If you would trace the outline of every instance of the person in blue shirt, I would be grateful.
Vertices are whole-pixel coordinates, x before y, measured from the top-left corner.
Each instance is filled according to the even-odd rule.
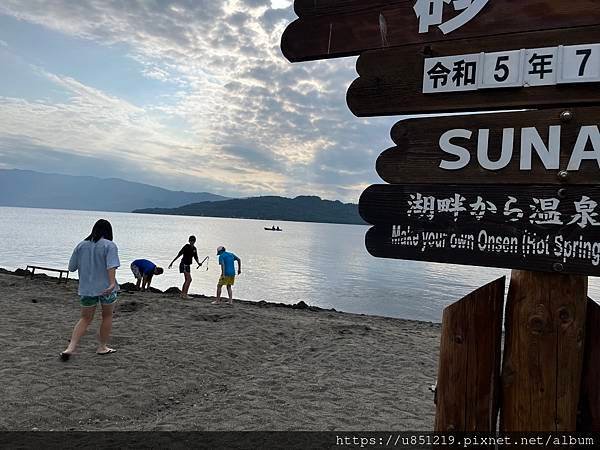
[[[114,354],[115,350],[107,346],[112,328],[113,309],[116,302],[119,286],[116,280],[116,270],[120,265],[117,246],[113,241],[113,232],[111,224],[107,220],[101,219],[96,222],[90,235],[75,248],[69,262],[69,271],[73,272],[78,271],[79,277],[79,286],[78,291],[80,298],[81,316],[73,330],[70,342],[66,349],[60,353],[60,359],[66,361],[74,354],[81,338],[86,332],[93,319],[98,304],[101,304],[102,320],[98,334],[99,340],[98,355]]]
[[[150,287],[151,282],[154,275],[161,275],[164,271],[162,268],[157,266],[152,262],[146,259],[137,259],[131,263],[130,267],[137,281],[136,286],[137,289],[146,290]]]
[[[211,303],[214,304],[221,304],[221,298],[222,286],[225,285],[227,289],[229,298],[229,304],[232,305],[233,301],[232,286],[234,285],[236,272],[235,267],[235,261],[238,261],[238,266],[237,275],[241,274],[241,259],[234,254],[226,251],[225,247],[219,246],[217,249],[217,254],[219,257],[219,264],[221,268],[221,275],[218,282],[216,300]]]

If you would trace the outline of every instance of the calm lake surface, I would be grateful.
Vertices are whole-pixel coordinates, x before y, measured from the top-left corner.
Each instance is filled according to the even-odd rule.
[[[162,289],[182,285],[182,276],[178,273],[177,264],[170,271],[166,268],[192,233],[198,238],[197,246],[200,259],[210,255],[208,272],[203,268],[192,271],[193,281],[190,293],[214,295],[216,281],[220,273],[215,253],[218,245],[223,245],[243,259],[243,274],[235,280],[234,296],[241,299],[294,304],[302,300],[311,305],[348,312],[439,322],[444,307],[484,284],[509,273],[507,270],[372,258],[364,248],[364,236],[367,226],[304,223],[154,215],[0,207],[0,266],[12,270],[33,264],[66,269],[73,247],[88,235],[94,222],[101,217],[111,221],[122,264],[117,273],[119,283],[135,281],[128,266],[133,259],[146,258],[165,268],[165,274],[154,278],[152,286]],[[598,300],[600,296],[600,283],[597,278],[590,278],[590,296]],[[279,225],[284,232],[264,232],[264,226]]]

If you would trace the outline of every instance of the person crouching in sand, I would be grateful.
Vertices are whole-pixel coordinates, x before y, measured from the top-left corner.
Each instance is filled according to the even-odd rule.
[[[220,304],[221,298],[222,286],[225,285],[228,291],[229,305],[233,304],[232,286],[234,285],[236,272],[235,269],[235,261],[238,261],[238,269],[237,274],[241,275],[241,259],[234,254],[226,251],[225,247],[219,246],[217,249],[217,254],[219,257],[219,264],[221,268],[221,274],[217,286],[216,300],[211,303],[214,304]]]
[[[188,291],[192,281],[191,272],[191,266],[193,258],[197,263],[199,268],[202,264],[198,258],[197,250],[195,246],[196,239],[193,235],[188,238],[188,244],[184,245],[177,255],[167,268],[171,269],[174,262],[180,257],[182,257],[179,267],[180,273],[184,274],[184,282],[182,289],[181,298],[186,299],[191,299],[188,295]]]
[[[67,361],[75,352],[81,338],[86,332],[88,327],[92,321],[98,304],[102,307],[102,320],[99,332],[99,345],[96,353],[103,356],[117,351],[107,346],[112,328],[113,309],[116,301],[119,288],[116,279],[116,270],[120,265],[117,246],[113,241],[113,233],[111,224],[107,220],[101,219],[96,222],[90,235],[75,248],[69,262],[69,271],[73,272],[78,271],[79,277],[79,287],[78,292],[80,297],[81,317],[75,326],[69,345],[60,355],[61,361]]]
[[[153,262],[145,259],[138,259],[131,262],[130,268],[136,279],[136,288],[144,291],[149,288],[152,281],[154,275],[160,275],[165,271],[160,267],[156,266]]]

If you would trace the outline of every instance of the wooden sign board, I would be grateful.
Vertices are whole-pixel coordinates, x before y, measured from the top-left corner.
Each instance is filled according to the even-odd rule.
[[[357,69],[360,77],[351,84],[347,96],[347,103],[352,112],[358,116],[404,115],[409,114],[550,107],[566,105],[571,106],[600,103],[600,91],[589,83],[600,83],[600,25],[591,27],[497,36],[473,40],[446,41],[425,46],[419,45],[364,53],[358,58]]]
[[[392,129],[391,136],[397,146],[382,152],[377,161],[377,172],[385,182],[406,184],[415,183],[495,184],[600,184],[600,107],[585,108],[564,109],[411,119],[398,122]]]
[[[377,185],[369,187],[361,197],[359,205],[360,214],[368,222],[376,226],[369,231],[366,238],[367,249],[372,256],[460,264],[594,275],[600,274],[600,185],[559,188],[543,185],[491,186],[457,185]]]
[[[282,38],[282,51],[289,61],[295,62],[354,55],[370,50],[467,38],[476,43],[475,38],[514,33],[596,25],[600,23],[600,7],[596,0],[537,0],[533,2],[525,0],[357,0],[296,0],[295,9],[300,18],[288,26]]]

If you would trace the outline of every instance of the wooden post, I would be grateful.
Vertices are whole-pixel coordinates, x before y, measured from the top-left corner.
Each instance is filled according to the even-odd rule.
[[[586,338],[585,342],[584,361],[580,401],[581,421],[578,427],[578,431],[595,432],[600,432],[600,305],[588,298],[587,313]]]
[[[582,370],[586,317],[587,277],[513,270],[511,278],[506,310],[504,359],[502,377],[502,402],[500,427],[502,431],[575,431]]]
[[[437,387],[437,401],[435,427],[436,432],[488,432],[495,431],[498,407],[499,377],[501,352],[502,318],[504,299],[505,276],[470,294],[444,310]]]

